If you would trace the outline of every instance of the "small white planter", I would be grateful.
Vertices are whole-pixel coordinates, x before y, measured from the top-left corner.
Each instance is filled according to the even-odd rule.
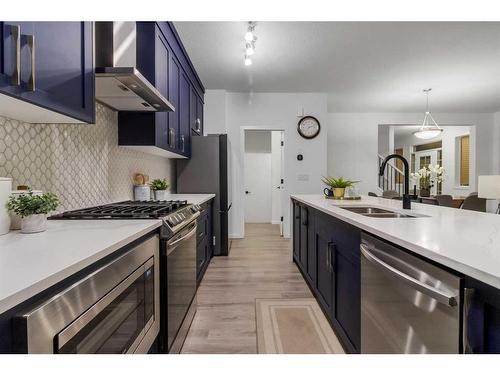
[[[163,201],[167,200],[167,190],[155,190],[154,193],[154,199],[157,201]]]
[[[37,233],[45,231],[47,228],[47,214],[35,214],[22,218],[21,223],[21,233]]]
[[[149,185],[138,185],[134,186],[134,200],[139,201],[149,201],[151,198],[151,194]]]

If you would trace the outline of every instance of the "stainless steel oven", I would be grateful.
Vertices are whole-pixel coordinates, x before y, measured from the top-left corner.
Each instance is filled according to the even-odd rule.
[[[185,225],[173,234],[168,240],[164,242],[166,256],[162,257],[162,267],[166,268],[166,272],[162,272],[165,278],[161,285],[166,287],[163,291],[164,295],[162,306],[163,310],[162,315],[162,326],[163,346],[162,351],[172,353],[178,353],[180,352],[196,310],[196,245],[197,218],[200,212],[196,212]]]
[[[159,237],[155,235],[137,245],[51,298],[31,308],[14,319],[17,351],[30,353],[147,353],[158,335],[160,326],[159,315]]]

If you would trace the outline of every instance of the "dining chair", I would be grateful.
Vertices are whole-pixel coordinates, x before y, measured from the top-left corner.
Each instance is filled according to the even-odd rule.
[[[439,206],[449,207],[453,207],[453,198],[451,195],[443,194],[441,195],[437,195],[434,197],[436,200]]]
[[[368,192],[368,196],[374,197],[378,197],[378,195],[377,194],[372,192]]]
[[[486,199],[484,198],[479,198],[477,192],[473,192],[466,197],[461,207],[461,209],[471,210],[476,211],[482,212],[486,212]]]

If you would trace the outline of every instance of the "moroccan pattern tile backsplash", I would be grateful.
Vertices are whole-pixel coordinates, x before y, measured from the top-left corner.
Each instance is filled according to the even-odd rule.
[[[61,204],[57,211],[74,209],[122,200],[132,199],[132,178],[134,173],[143,172],[152,178],[165,178],[171,183],[174,178],[174,161],[118,146],[118,136],[117,113],[97,103],[96,110],[96,123],[91,125],[81,124],[29,124],[0,116],[0,177],[12,177],[14,190],[17,185],[27,185],[34,189],[54,192],[59,196]]]

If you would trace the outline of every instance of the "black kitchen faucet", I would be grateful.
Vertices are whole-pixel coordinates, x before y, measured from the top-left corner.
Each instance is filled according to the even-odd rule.
[[[391,154],[384,159],[380,167],[379,174],[381,176],[383,176],[386,165],[389,160],[393,158],[399,159],[403,162],[404,166],[404,191],[402,199],[403,205],[403,209],[411,209],[411,198],[409,194],[409,165],[407,161],[403,156],[396,154]]]

